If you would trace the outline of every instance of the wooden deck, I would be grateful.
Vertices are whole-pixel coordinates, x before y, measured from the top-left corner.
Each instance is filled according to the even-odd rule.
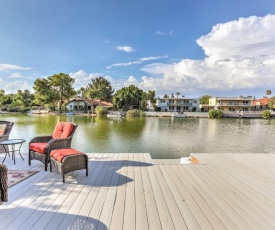
[[[0,229],[119,229],[131,230],[136,229],[165,229],[219,229],[275,229],[275,154],[192,154],[202,162],[195,165],[180,165],[174,162],[170,164],[160,163],[153,165],[149,154],[89,154],[89,176],[85,177],[85,170],[77,171],[66,175],[66,183],[62,183],[61,175],[54,169],[53,173],[45,172],[41,163],[33,160],[32,167],[27,166],[27,156],[23,162],[21,158],[16,159],[17,164],[13,165],[11,158],[6,159],[5,163],[9,169],[32,170],[38,170],[38,173],[9,189],[9,202],[0,205]],[[0,154],[1,162],[4,154]]]

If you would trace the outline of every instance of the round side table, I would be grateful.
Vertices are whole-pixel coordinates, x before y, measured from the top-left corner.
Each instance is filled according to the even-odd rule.
[[[14,165],[15,163],[15,152],[18,152],[22,159],[24,160],[24,159],[21,154],[20,151],[22,144],[27,140],[21,139],[11,139],[4,141],[0,142],[0,146],[1,145],[4,147],[6,155],[5,156],[4,161],[3,159],[2,164],[5,160],[7,156],[11,152],[12,154],[12,160],[14,160]],[[18,149],[15,149],[16,144],[17,145],[20,145]],[[12,148],[12,149],[10,152],[9,148],[9,144]]]

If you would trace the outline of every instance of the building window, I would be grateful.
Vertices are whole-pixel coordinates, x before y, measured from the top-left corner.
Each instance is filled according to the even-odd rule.
[[[165,103],[165,101],[166,100],[162,99],[161,98],[160,103]]]
[[[193,103],[196,104],[197,102],[197,100],[194,100]]]

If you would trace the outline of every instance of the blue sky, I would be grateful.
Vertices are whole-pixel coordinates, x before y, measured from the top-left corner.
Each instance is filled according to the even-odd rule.
[[[33,82],[37,78],[42,78],[61,72],[69,74],[76,79],[75,88],[87,85],[94,78],[100,76],[106,77],[112,84],[115,89],[134,84],[146,91],[155,90],[158,96],[178,92],[188,97],[197,97],[207,94],[214,96],[254,96],[258,98],[264,96],[267,89],[271,89],[275,93],[275,0],[224,0],[214,1],[190,0],[104,1],[84,0],[78,1],[66,0],[57,0],[53,1],[45,0],[20,0],[0,1],[0,87],[8,93],[15,92],[19,89],[28,89],[32,91]]]

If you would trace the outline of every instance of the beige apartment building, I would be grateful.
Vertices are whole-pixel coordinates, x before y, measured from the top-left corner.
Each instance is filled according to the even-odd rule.
[[[253,107],[253,101],[252,97],[246,97],[240,96],[238,97],[213,97],[209,99],[209,108],[217,110],[218,109],[223,111],[224,112],[232,112],[247,111],[251,111]]]

